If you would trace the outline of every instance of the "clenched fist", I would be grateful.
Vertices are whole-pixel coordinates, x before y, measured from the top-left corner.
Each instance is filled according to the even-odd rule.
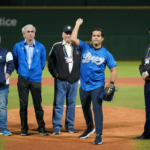
[[[77,18],[76,25],[80,25],[79,26],[83,23],[83,19],[79,18],[78,20]]]

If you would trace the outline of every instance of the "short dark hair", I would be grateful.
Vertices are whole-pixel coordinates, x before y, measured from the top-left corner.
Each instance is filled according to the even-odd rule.
[[[99,28],[94,28],[92,31],[93,34],[93,31],[101,31],[101,36],[104,37],[104,33],[103,29]]]

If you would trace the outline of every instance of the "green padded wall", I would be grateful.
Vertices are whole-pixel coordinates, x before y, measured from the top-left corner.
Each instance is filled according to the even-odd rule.
[[[21,7],[14,9],[4,9],[0,8],[0,34],[2,37],[2,41],[1,45],[7,49],[12,50],[15,43],[19,42],[19,41],[23,40],[21,29],[24,25],[28,24],[32,24],[37,28],[36,39],[45,45],[48,54],[53,44],[54,43],[63,39],[61,37],[63,25],[70,25],[74,26],[76,19],[80,17],[84,19],[84,22],[79,31],[79,38],[85,41],[90,42],[91,36],[91,32],[92,28],[96,27],[100,27],[104,29],[105,35],[105,39],[103,45],[114,55],[115,59],[120,60],[138,60],[142,57],[146,47],[150,42],[150,36],[148,33],[148,29],[150,25],[150,8],[144,9],[145,8],[139,9],[116,8],[111,9],[107,8],[103,9],[99,8],[89,8],[89,9],[85,7],[81,8],[77,7],[58,8],[52,9],[52,7],[41,8],[31,7]],[[15,19],[18,22],[15,25]]]

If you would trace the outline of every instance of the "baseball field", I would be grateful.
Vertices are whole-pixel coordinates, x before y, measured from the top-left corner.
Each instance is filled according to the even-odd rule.
[[[24,137],[20,136],[20,130],[19,105],[19,101],[17,89],[17,75],[15,71],[13,73],[10,80],[10,90],[8,102],[8,128],[12,133],[13,135],[8,137],[4,136],[0,136],[0,150],[40,150],[49,150],[47,149],[59,150],[63,149],[68,150],[72,150],[79,149],[84,150],[88,149],[117,150],[150,150],[150,140],[134,140],[133,138],[142,134],[144,126],[145,119],[145,115],[144,92],[144,82],[141,78],[139,72],[139,67],[140,61],[117,61],[117,76],[116,85],[118,89],[112,102],[103,102],[103,116],[104,114],[103,133],[102,137],[103,139],[103,145],[92,145],[95,138],[95,134],[90,135],[87,139],[79,139],[78,137],[86,128],[79,97],[79,93],[77,97],[75,119],[75,129],[79,132],[74,134],[66,132],[64,127],[63,128],[60,135],[53,135],[52,120],[52,107],[54,95],[53,79],[49,73],[46,65],[43,73],[42,88],[42,103],[44,111],[44,119],[46,124],[46,128],[49,133],[49,136],[43,136],[38,134],[37,130],[37,126],[31,95],[29,95],[28,121],[29,127],[29,136]],[[105,72],[106,76],[106,86],[109,81],[110,73],[107,68]],[[66,107],[64,105],[64,114],[62,122],[63,126],[64,125],[65,117],[65,111]]]

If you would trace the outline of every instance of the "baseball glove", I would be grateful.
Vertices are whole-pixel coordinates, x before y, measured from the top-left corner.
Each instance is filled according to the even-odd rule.
[[[112,101],[114,94],[116,90],[115,86],[111,85],[108,85],[100,94],[99,98],[105,101]]]

